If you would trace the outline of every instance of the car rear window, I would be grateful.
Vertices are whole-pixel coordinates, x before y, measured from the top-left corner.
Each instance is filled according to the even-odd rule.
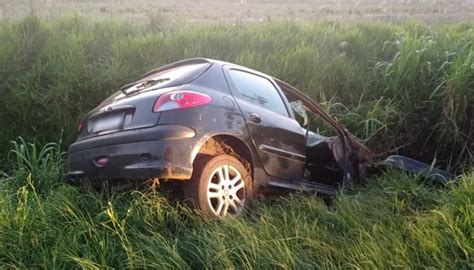
[[[110,96],[100,104],[110,103],[113,100],[119,100],[131,94],[139,93],[145,91],[177,86],[190,83],[196,79],[206,71],[211,66],[211,62],[202,62],[192,62],[168,68],[164,70],[155,73],[151,72],[137,81],[128,85],[124,88],[124,92],[119,91]],[[141,83],[148,81],[155,81],[146,87],[140,86]]]
[[[153,88],[160,88],[171,87],[189,83],[198,77],[209,68],[211,64],[208,62],[202,62],[198,63],[191,63],[169,68],[159,72],[151,74],[138,81],[146,81],[150,80],[155,81],[161,81],[153,86]]]

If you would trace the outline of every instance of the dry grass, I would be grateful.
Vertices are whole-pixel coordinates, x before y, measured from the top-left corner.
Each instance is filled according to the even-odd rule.
[[[160,13],[171,18],[187,21],[210,22],[241,23],[278,19],[315,20],[358,21],[390,21],[403,22],[409,20],[415,20],[433,23],[439,22],[471,20],[474,18],[474,6],[470,0],[441,0],[437,1],[425,0],[418,1],[412,0],[386,0],[382,1],[370,0],[263,0],[245,0],[193,1],[189,0],[179,1],[163,0],[159,1],[143,0],[132,1],[124,0],[100,0],[96,1],[76,0],[0,0],[7,4],[5,13],[8,19],[17,19],[33,12],[44,18],[51,18],[59,16],[78,14],[90,16],[99,19],[118,19],[136,22],[140,22],[152,14]]]

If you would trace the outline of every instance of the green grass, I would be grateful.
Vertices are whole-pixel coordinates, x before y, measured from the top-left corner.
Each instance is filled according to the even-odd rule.
[[[20,136],[41,142],[56,141],[63,130],[63,147],[72,142],[76,135],[76,127],[81,117],[122,85],[133,80],[146,71],[167,63],[191,57],[209,57],[237,63],[271,74],[296,86],[320,102],[354,133],[380,152],[404,145],[400,153],[430,162],[434,158],[446,165],[457,166],[473,160],[474,136],[473,116],[474,92],[474,32],[472,23],[466,23],[430,26],[414,23],[398,25],[372,22],[368,23],[346,24],[327,22],[299,23],[291,21],[269,22],[247,25],[196,25],[171,23],[158,17],[150,17],[148,22],[136,24],[114,21],[96,21],[78,17],[63,18],[48,22],[32,17],[9,24],[0,24],[0,119],[6,128],[0,129],[0,160],[8,150],[8,142]]]
[[[254,207],[243,216],[217,221],[210,221],[175,201],[169,201],[159,193],[134,191],[97,193],[87,187],[76,188],[60,183],[63,167],[57,145],[51,144],[41,148],[18,141],[14,149],[17,160],[15,170],[0,179],[0,268],[88,269],[121,268],[198,269],[208,268],[229,269],[235,268],[328,269],[340,268],[373,269],[400,268],[472,269],[474,264],[474,174],[466,172],[458,184],[451,184],[446,187],[435,187],[425,184],[422,179],[394,171],[371,177],[365,185],[345,191],[329,205],[313,195],[295,194],[277,198],[257,198]]]
[[[474,107],[474,23],[429,26],[418,24],[359,23],[355,25],[328,22],[300,23],[290,21],[245,25],[199,25],[171,24],[158,18],[137,25],[114,21],[91,21],[86,18],[72,17],[46,22],[32,17],[9,24],[0,24],[0,161],[5,174],[0,172],[0,268],[81,268],[92,269],[115,268],[340,268],[413,268],[474,269],[474,176],[472,172],[474,141],[473,117]],[[255,205],[245,216],[210,222],[177,201],[169,201],[157,192],[122,191],[97,193],[88,188],[74,188],[61,183],[66,164],[63,151],[75,138],[77,124],[82,116],[119,87],[152,68],[174,61],[199,56],[220,59],[245,65],[273,75],[297,86],[319,102],[375,150],[381,152],[406,144],[401,153],[429,161],[434,158],[445,165],[456,166],[463,175],[459,183],[441,187],[430,186],[422,179],[394,171],[370,177],[366,184],[345,191],[328,206],[319,198],[311,195],[295,194],[280,198],[257,198]]]

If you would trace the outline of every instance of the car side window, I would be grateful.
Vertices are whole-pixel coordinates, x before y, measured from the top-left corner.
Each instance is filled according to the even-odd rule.
[[[243,71],[235,70],[231,69],[229,72],[232,81],[240,95],[242,97],[248,101],[263,107],[267,109],[287,117],[289,116],[285,105],[282,99],[277,90],[271,82],[267,79],[260,76],[256,75]]]

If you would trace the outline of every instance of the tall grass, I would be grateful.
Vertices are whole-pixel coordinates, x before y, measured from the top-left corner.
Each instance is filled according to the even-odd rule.
[[[84,268],[88,269],[123,268],[195,269],[212,268],[226,269],[239,268],[325,269],[344,268],[384,269],[389,268],[438,268],[469,269],[474,267],[474,207],[474,174],[466,174],[459,183],[442,188],[425,185],[422,179],[392,171],[370,179],[366,185],[346,191],[329,205],[314,196],[295,194],[281,198],[258,198],[254,206],[244,216],[217,221],[209,221],[193,211],[181,206],[179,202],[168,201],[160,193],[132,191],[119,193],[97,192],[86,187],[74,188],[60,183],[56,175],[61,166],[55,158],[42,158],[38,166],[29,166],[41,157],[62,155],[58,148],[32,146],[18,140],[13,151],[21,165],[0,179],[0,268],[42,268],[46,269],[67,268]],[[40,183],[49,183],[49,188],[41,187]]]
[[[467,171],[458,184],[441,188],[425,185],[422,179],[392,171],[370,179],[366,185],[347,190],[328,205],[318,197],[295,194],[281,198],[258,198],[253,208],[243,216],[219,221],[211,221],[154,191],[97,192],[87,187],[75,188],[63,184],[64,158],[63,147],[73,141],[77,122],[88,111],[123,84],[152,68],[184,58],[201,56],[231,61],[258,69],[292,83],[314,98],[375,149],[383,151],[403,144],[402,152],[427,159],[435,157],[447,163],[472,165],[474,84],[473,24],[429,26],[417,24],[396,25],[376,23],[351,25],[327,22],[310,23],[278,22],[251,25],[171,26],[154,18],[147,24],[133,25],[117,22],[96,22],[77,17],[45,22],[33,17],[10,24],[0,24],[0,149],[7,173],[0,173],[0,268],[83,268],[92,269],[115,268],[330,268],[474,268],[474,175]],[[65,138],[54,144],[43,144],[60,138]]]
[[[326,105],[349,129],[375,149],[383,151],[406,145],[400,149],[401,153],[428,160],[435,158],[447,164],[454,165],[473,160],[474,49],[473,44],[474,38],[473,25],[469,23],[432,26],[417,24],[394,25],[386,23],[359,23],[355,25],[328,22],[298,23],[290,21],[245,25],[195,25],[177,24],[173,26],[168,22],[152,17],[148,23],[134,25],[115,21],[95,22],[82,17],[61,18],[48,23],[31,17],[13,23],[0,25],[0,117],[3,127],[0,131],[0,152],[5,157],[9,141],[19,136],[44,142],[56,140],[58,132],[64,129],[64,145],[71,143],[75,136],[76,124],[82,116],[121,85],[131,81],[148,70],[166,63],[190,57],[207,57],[231,61],[263,71],[287,81],[301,89],[318,101],[331,103]]]
[[[48,143],[41,147],[34,143],[26,143],[22,137],[18,137],[16,141],[12,141],[13,148],[9,153],[9,164],[12,164],[11,167],[15,172],[18,181],[8,181],[9,188],[18,188],[25,185],[24,179],[26,179],[31,187],[40,193],[49,191],[53,187],[58,184],[60,179],[63,175],[63,170],[65,158],[65,153],[61,151],[60,143]],[[32,179],[45,179],[41,181],[32,181]]]

